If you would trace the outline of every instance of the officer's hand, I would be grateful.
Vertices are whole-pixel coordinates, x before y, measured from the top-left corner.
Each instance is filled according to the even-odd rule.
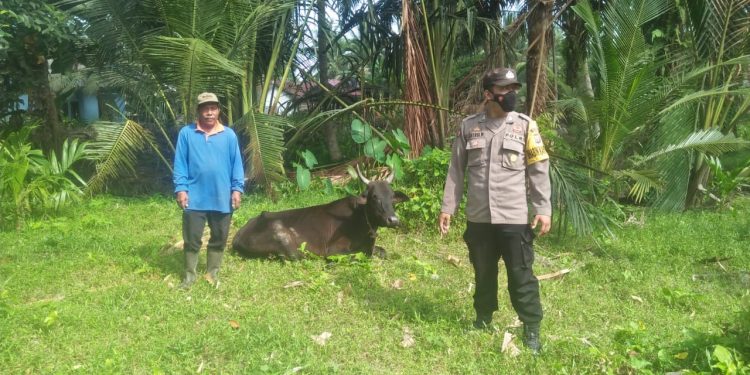
[[[232,208],[235,209],[239,208],[240,207],[241,199],[241,193],[238,191],[232,191],[231,200]]]
[[[549,232],[549,231],[551,227],[551,218],[550,216],[542,215],[536,215],[533,220],[531,226],[532,229],[536,229],[537,223],[541,223],[541,227],[539,232],[539,236],[542,236]]]
[[[450,227],[451,215],[446,213],[441,212],[438,219],[440,235],[446,235]]]
[[[188,195],[186,191],[178,191],[176,195],[176,201],[178,205],[181,209],[186,209],[188,206]]]

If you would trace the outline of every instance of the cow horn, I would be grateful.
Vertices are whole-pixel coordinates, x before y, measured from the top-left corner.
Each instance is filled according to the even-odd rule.
[[[385,179],[386,182],[390,184],[393,182],[395,175],[395,171],[393,170],[391,170],[389,174]]]
[[[356,164],[356,170],[357,174],[360,179],[364,184],[368,185],[370,184],[370,180],[365,177],[362,173],[359,167],[359,164]]]

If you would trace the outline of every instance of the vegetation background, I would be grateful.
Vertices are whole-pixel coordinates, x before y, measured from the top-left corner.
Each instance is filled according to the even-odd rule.
[[[0,367],[14,373],[65,372],[435,373],[746,373],[750,372],[748,226],[750,67],[750,0],[530,0],[526,1],[184,0],[2,0],[0,16]],[[493,66],[513,66],[524,84],[519,109],[537,119],[551,155],[555,234],[538,242],[537,274],[548,274],[568,269],[570,273],[543,281],[545,355],[536,361],[504,344],[505,333],[518,334],[509,305],[502,307],[491,333],[470,331],[471,270],[460,238],[462,217],[446,239],[433,234],[453,135],[462,116],[481,110],[479,76]],[[219,94],[225,119],[241,136],[248,180],[244,206],[235,216],[234,228],[261,211],[313,205],[361,190],[349,177],[358,162],[372,177],[394,169],[396,185],[412,198],[397,209],[405,227],[383,232],[380,241],[394,256],[386,260],[347,257],[291,263],[229,259],[223,271],[224,286],[217,291],[202,285],[185,294],[171,288],[179,278],[179,212],[169,197],[174,138],[181,126],[194,120],[196,95],[205,90]],[[98,99],[99,120],[76,115],[75,104],[93,96]]]

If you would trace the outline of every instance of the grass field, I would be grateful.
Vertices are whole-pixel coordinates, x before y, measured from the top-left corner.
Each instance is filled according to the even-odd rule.
[[[540,282],[545,315],[542,329],[544,353],[535,359],[524,349],[517,336],[512,340],[522,351],[516,356],[501,350],[505,333],[520,334],[505,290],[500,291],[500,307],[490,332],[470,329],[474,317],[471,302],[473,275],[461,237],[462,225],[456,223],[447,237],[441,239],[433,228],[409,231],[381,229],[379,243],[391,253],[388,259],[339,258],[332,261],[309,259],[294,263],[242,259],[228,253],[221,274],[222,286],[216,291],[203,280],[187,293],[176,289],[181,277],[181,251],[169,246],[179,240],[181,214],[170,198],[162,197],[131,199],[98,196],[58,218],[32,221],[20,232],[0,232],[0,373],[160,373],[327,374],[545,374],[706,372],[727,373],[720,366],[743,366],[750,358],[750,200],[739,201],[734,211],[675,214],[644,214],[637,210],[616,232],[617,237],[567,238],[546,237],[537,241],[537,276],[569,268],[568,275]],[[235,214],[235,228],[261,211],[321,203],[331,198],[309,193],[272,203],[259,197],[247,197],[241,210]],[[730,357],[713,355],[717,344],[729,350]],[[446,259],[451,255],[459,259],[457,266]],[[204,251],[199,269],[206,269]]]

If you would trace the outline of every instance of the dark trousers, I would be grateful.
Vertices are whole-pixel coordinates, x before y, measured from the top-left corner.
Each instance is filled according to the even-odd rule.
[[[534,259],[533,244],[534,234],[529,225],[523,224],[497,224],[468,222],[464,238],[468,248],[470,260],[474,268],[476,289],[474,296],[474,307],[477,313],[490,313],[498,310],[498,262],[501,257],[504,261],[507,272],[508,290],[512,304],[521,321],[527,324],[538,324],[542,319],[543,314],[539,294],[539,283],[533,272],[532,267]]]
[[[205,226],[207,222],[210,230],[210,237],[206,248],[210,251],[223,251],[227,241],[232,214],[213,211],[205,211],[183,210],[183,230],[184,250],[196,252],[200,250],[202,243],[202,237]]]

